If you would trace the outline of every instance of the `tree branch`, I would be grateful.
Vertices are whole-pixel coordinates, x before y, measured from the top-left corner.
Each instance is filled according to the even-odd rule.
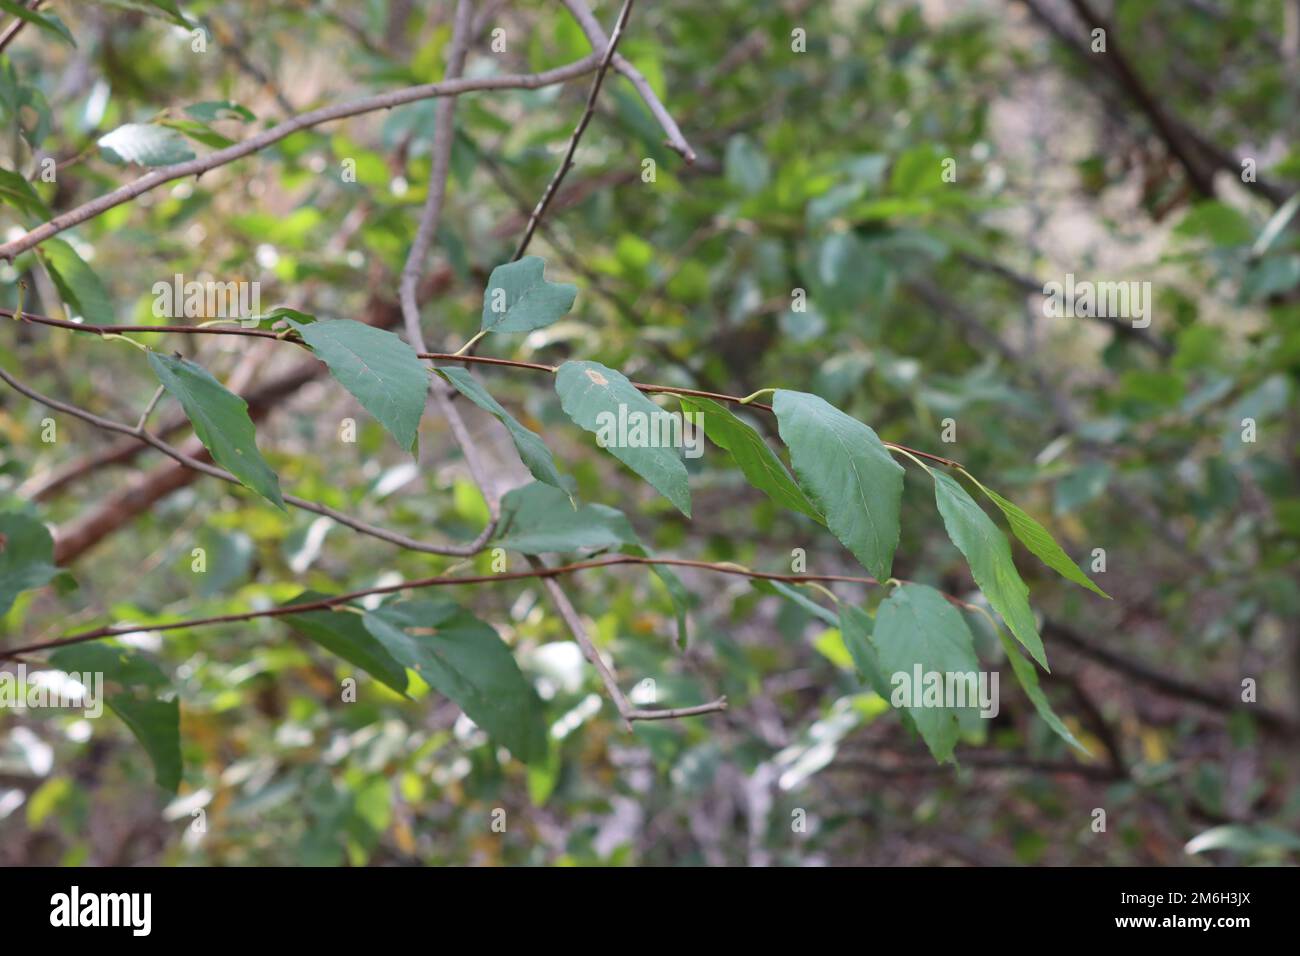
[[[537,89],[585,75],[599,66],[600,58],[596,53],[581,60],[536,74],[515,74],[449,79],[439,83],[420,85],[321,108],[300,114],[246,140],[189,161],[160,167],[134,181],[60,215],[17,238],[0,246],[0,259],[10,259],[59,233],[175,179],[201,174],[259,151],[303,129],[349,117],[431,98],[457,96],[472,91],[510,89]]]

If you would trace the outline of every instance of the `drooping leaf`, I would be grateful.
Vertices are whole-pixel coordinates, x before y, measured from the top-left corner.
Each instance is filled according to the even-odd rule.
[[[225,119],[237,119],[247,121],[255,120],[254,114],[242,105],[228,100],[219,101],[205,101],[189,105],[184,108],[185,113],[194,119],[205,123]]]
[[[545,261],[535,256],[526,256],[518,261],[496,267],[491,274],[485,291],[481,326],[482,330],[497,332],[524,332],[549,326],[569,312],[576,298],[577,290],[573,284],[549,282],[543,278]]]
[[[888,701],[891,689],[881,670],[876,648],[871,642],[875,622],[864,610],[847,603],[841,603],[839,607],[839,625],[843,641],[848,649],[858,676],[878,695]]]
[[[600,504],[579,504],[576,509],[563,491],[542,483],[533,483],[510,491],[502,499],[501,518],[496,545],[526,554],[565,553],[584,551],[617,550],[629,545],[640,545],[639,538],[624,514],[616,508]]]
[[[156,664],[138,652],[128,648],[102,642],[90,642],[61,648],[50,655],[50,663],[63,672],[86,674],[100,673],[106,681],[114,682],[125,688],[156,689],[167,685],[169,681]]]
[[[468,717],[524,764],[546,759],[546,725],[540,699],[519,668],[511,652],[492,627],[450,602],[409,601],[386,605],[364,615],[364,626],[399,662],[415,671],[432,687],[458,704]]]
[[[436,370],[461,393],[477,405],[497,418],[507,429],[524,464],[535,478],[567,492],[565,481],[558,471],[550,451],[541,437],[521,424],[487,392],[485,388],[465,368],[441,367]]]
[[[882,581],[888,579],[900,532],[899,514],[904,470],[894,461],[872,428],[847,415],[812,394],[777,389],[773,402],[781,437],[790,450],[793,467],[800,484],[816,508],[825,515],[827,526],[873,576]]]
[[[142,12],[154,17],[167,20],[181,27],[188,29],[195,27],[194,22],[189,20],[181,13],[176,0],[95,0],[100,4],[117,8]]]
[[[115,324],[114,310],[107,291],[100,279],[69,243],[61,239],[51,238],[38,248],[38,252],[63,300],[75,314],[94,324]]]
[[[648,444],[649,423],[665,421],[670,414],[650,401],[620,373],[595,362],[585,361],[568,361],[556,373],[556,389],[564,410],[573,421],[605,442],[605,449],[646,480],[688,517],[691,513],[688,474],[676,448],[643,446],[630,427],[626,436],[619,435],[619,423],[646,422],[644,438]],[[628,447],[635,439],[639,447]]]
[[[322,610],[318,609],[285,616],[283,620],[293,628],[339,657],[360,668],[399,694],[405,695],[408,687],[408,678],[404,664],[396,660],[384,644],[376,639],[365,626],[361,615],[352,611]],[[289,604],[311,603],[326,596],[310,590],[295,597]]]
[[[650,556],[626,516],[617,509],[599,504],[574,505],[565,493],[550,485],[535,482],[509,492],[502,498],[502,514],[496,546],[532,555],[616,550],[628,554],[643,557]],[[651,565],[651,571],[663,584],[672,603],[677,626],[679,646],[685,646],[688,631],[686,613],[690,605],[690,595],[676,574],[667,566]]]
[[[195,155],[179,132],[164,126],[150,123],[126,123],[97,140],[106,160],[117,165],[134,164],[150,167],[165,166],[193,159]]]
[[[1109,599],[1109,595],[1097,586],[1065,552],[1046,529],[1046,528],[1021,508],[976,481],[982,491],[1003,511],[1016,537],[1036,556],[1045,564],[1066,578]]]
[[[0,199],[17,209],[25,215],[50,218],[50,211],[32,185],[22,176],[15,172],[0,167]]]
[[[934,471],[936,502],[949,536],[967,560],[976,583],[991,605],[1001,616],[1017,639],[1045,669],[1049,670],[1044,649],[1028,599],[1028,590],[1014,565],[1008,540],[988,516],[956,481],[942,472]]]
[[[106,702],[110,709],[123,720],[148,753],[154,768],[155,780],[159,787],[173,793],[177,792],[182,772],[182,760],[179,729],[180,714],[178,700],[143,699],[124,693],[108,697]]]
[[[429,369],[407,343],[391,332],[352,320],[318,321],[304,324],[288,319],[289,323],[319,358],[329,367],[331,373],[394,437],[403,449],[414,452],[418,436],[418,426],[426,404],[429,381]]]
[[[1032,662],[1025,658],[1013,640],[1002,630],[998,628],[998,634],[1014,674],[1039,715],[1053,731],[1069,744],[1090,757],[1090,752],[1081,744],[1055,712],[1040,686],[1037,674]]]
[[[59,17],[52,12],[31,9],[18,0],[0,0],[0,10],[26,21],[75,48],[77,44],[71,33]]]
[[[785,582],[754,577],[751,581],[751,586],[762,593],[783,597],[808,613],[832,627],[839,627],[839,619],[836,614],[812,599],[802,590]]]
[[[60,574],[60,569],[53,564],[53,540],[46,526],[38,520],[20,513],[0,513],[0,618],[8,612],[18,594],[23,591],[44,586]]]
[[[820,523],[824,523],[824,519],[791,477],[782,462],[758,433],[724,406],[708,398],[682,395],[681,402],[684,410],[698,413],[706,435],[717,445],[727,451],[750,483],[767,494],[777,504],[812,518]]]
[[[179,401],[194,427],[195,432],[215,461],[247,486],[283,510],[284,505],[277,477],[263,458],[255,443],[255,430],[244,399],[230,392],[200,366],[184,358],[164,355],[150,351],[147,359],[167,392]]]
[[[960,613],[935,589],[920,584],[902,584],[894,589],[877,611],[871,642],[876,649],[881,674],[895,690],[901,688],[904,677],[911,690],[909,712],[919,732],[936,759],[941,762],[950,760],[959,735],[958,709],[941,700],[937,707],[923,698],[924,684],[930,674],[938,674],[941,679],[950,674],[980,676],[979,664],[974,651],[973,638]],[[922,677],[922,686],[917,686],[916,676],[918,664]]]

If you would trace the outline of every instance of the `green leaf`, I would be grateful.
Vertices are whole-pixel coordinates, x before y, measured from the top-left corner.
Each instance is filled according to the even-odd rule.
[[[534,478],[568,492],[564,479],[558,471],[551,453],[541,437],[521,424],[487,392],[485,388],[464,368],[439,368],[435,369],[460,392],[477,405],[497,418],[507,429],[523,462]]]
[[[200,366],[186,359],[149,351],[148,360],[165,389],[179,401],[194,427],[196,434],[218,464],[225,468],[242,483],[283,510],[284,504],[276,475],[264,460],[255,443],[255,430],[244,399],[230,392]]]
[[[100,4],[116,8],[142,12],[154,17],[167,20],[187,29],[193,28],[195,23],[189,20],[181,13],[175,0],[97,0]]]
[[[976,583],[994,609],[999,613],[1017,639],[1045,669],[1049,670],[1044,649],[1028,599],[1028,590],[1014,565],[1008,540],[988,516],[956,481],[942,472],[933,471],[937,505],[950,538],[966,558]]]
[[[251,122],[255,117],[253,113],[241,105],[228,100],[199,102],[185,107],[184,112],[194,119],[206,123],[218,120],[229,119],[237,119]]]
[[[842,602],[839,607],[839,626],[842,638],[848,649],[858,676],[879,696],[888,700],[892,689],[882,673],[875,646],[871,643],[875,622],[864,610]]]
[[[537,482],[509,491],[502,499],[501,520],[495,545],[526,554],[563,553],[622,549],[626,546],[640,546],[641,542],[625,515],[616,508],[600,504],[581,504],[575,508],[566,493],[546,484]]]
[[[566,493],[546,484],[536,482],[509,492],[502,498],[502,516],[495,545],[526,554],[562,553],[615,550],[645,558],[648,553],[625,515],[617,509],[599,504],[575,505]],[[690,595],[678,577],[668,566],[651,565],[651,572],[663,583],[674,609],[679,646],[685,646],[687,635],[686,612],[690,604]]]
[[[109,708],[123,720],[146,750],[154,767],[155,781],[162,788],[173,793],[177,792],[182,772],[179,726],[180,715],[178,700],[168,701],[136,698],[128,694],[118,694],[106,699]]]
[[[751,485],[766,493],[777,504],[812,518],[820,523],[824,523],[824,519],[790,476],[782,462],[758,433],[724,406],[710,399],[693,396],[682,396],[681,401],[684,410],[697,412],[700,416],[705,433],[713,442],[729,453]]]
[[[135,651],[128,648],[102,642],[94,642],[62,647],[50,655],[50,662],[57,668],[68,673],[101,673],[106,681],[114,682],[127,688],[141,688],[155,689],[169,684],[168,679],[154,662]]]
[[[82,259],[71,245],[62,239],[51,238],[38,248],[38,252],[63,300],[75,314],[94,324],[114,324],[116,320],[114,309],[106,289],[97,275]]]
[[[352,320],[320,321],[302,324],[289,319],[289,324],[328,367],[331,373],[394,437],[402,448],[414,452],[418,437],[418,427],[427,400],[429,369],[408,344],[391,332]]]
[[[160,125],[129,123],[117,128],[99,139],[98,143],[106,160],[117,165],[134,164],[151,167],[164,166],[194,159],[194,154],[181,134],[174,130]]]
[[[0,513],[0,616],[7,614],[17,595],[23,591],[44,586],[61,573],[53,562],[53,540],[46,526],[37,519],[16,512]]]
[[[1070,745],[1086,755],[1091,756],[1090,752],[1081,744],[1055,712],[1045,694],[1041,689],[1036,671],[1032,663],[1024,657],[1014,642],[1004,631],[999,628],[998,635],[1014,674],[1039,715],[1051,729]]]
[[[728,184],[738,192],[745,194],[753,194],[764,188],[770,180],[770,164],[761,149],[747,136],[740,134],[731,137],[727,144],[724,161],[725,178]]]
[[[361,615],[352,611],[314,610],[285,616],[284,620],[293,628],[339,657],[360,668],[398,693],[406,696],[408,685],[408,676],[404,665],[393,657],[389,650],[371,634],[364,624]],[[322,599],[326,596],[310,590],[295,597],[289,604],[303,604]]]
[[[896,690],[902,688],[898,681],[904,675],[910,684],[912,704],[907,709],[926,744],[938,762],[950,761],[959,735],[958,707],[927,705],[921,695],[923,688],[915,686],[915,669],[918,664],[923,674],[979,674],[979,664],[974,651],[972,636],[960,613],[935,589],[920,584],[904,584],[895,588],[877,611],[872,641],[877,653],[881,674]]]
[[[904,471],[894,460],[871,428],[833,407],[819,397],[806,393],[777,389],[773,403],[781,437],[790,450],[794,473],[816,508],[826,515],[828,527],[874,577],[881,581],[888,579],[900,532],[899,514]]]
[[[387,605],[364,615],[364,627],[401,663],[417,672],[430,686],[458,704],[469,718],[525,764],[543,760],[547,757],[546,728],[542,704],[530,682],[523,675],[509,649],[492,627],[450,602],[410,601]]]
[[[484,296],[481,327],[483,331],[506,332],[524,332],[548,326],[562,317],[572,308],[577,292],[576,286],[565,283],[552,283],[543,278],[545,263],[540,257],[528,256],[517,261],[496,267],[491,274]]]
[[[0,199],[13,206],[26,215],[49,218],[51,214],[49,209],[31,184],[23,177],[17,173],[0,167]]]
[[[691,511],[687,471],[676,449],[664,447],[625,447],[636,433],[629,429],[628,442],[621,441],[616,428],[620,421],[656,422],[671,414],[649,400],[620,373],[595,362],[569,360],[556,373],[556,389],[565,412],[576,424],[598,436],[608,452],[624,463],[653,486],[689,518]]]
[[[753,577],[750,583],[753,588],[763,593],[782,597],[790,601],[808,613],[832,627],[840,626],[836,614],[810,598],[804,591],[785,582]]]
[[[75,47],[76,43],[72,35],[64,23],[53,12],[42,12],[27,8],[24,4],[15,0],[0,0],[0,9],[33,25]]]
[[[1042,524],[1013,503],[976,481],[976,485],[1003,511],[1016,537],[1036,556],[1045,564],[1066,578],[1108,599],[1109,595],[1097,586],[1064,551]]]

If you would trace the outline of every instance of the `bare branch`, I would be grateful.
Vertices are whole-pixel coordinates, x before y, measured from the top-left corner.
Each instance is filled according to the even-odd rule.
[[[63,412],[104,430],[129,436],[154,448],[191,470],[237,485],[242,485],[239,479],[225,470],[184,452],[147,431],[102,417],[77,406],[42,394],[20,382],[0,367],[0,379],[20,393],[50,408]],[[479,553],[495,528],[491,523],[472,541],[464,545],[430,545],[404,535],[369,524],[330,507],[290,494],[283,494],[283,501],[298,508],[328,517],[357,531],[407,549],[426,553],[455,556],[468,556]]]
[[[199,175],[259,151],[301,130],[336,120],[431,98],[452,97],[479,90],[535,89],[563,82],[590,73],[600,65],[600,56],[594,53],[578,61],[536,74],[508,74],[467,78],[451,78],[439,83],[420,85],[321,108],[300,114],[241,142],[193,160],[157,168],[136,180],[60,215],[17,238],[0,246],[0,259],[10,259],[59,233],[175,179]]]
[[[615,53],[612,62],[613,68],[630,81],[664,131],[667,137],[666,144],[685,159],[687,163],[695,163],[696,154],[684,137],[676,122],[655,93],[644,76],[621,54]],[[597,19],[583,0],[564,0],[565,5],[573,16],[596,51],[608,48],[610,43]]]
[[[523,256],[539,224],[564,177],[573,165],[573,160],[578,144],[592,117],[600,89],[615,53],[634,0],[625,0],[592,84],[583,113],[570,138],[564,158],[530,216],[525,232],[511,261],[517,261]]]

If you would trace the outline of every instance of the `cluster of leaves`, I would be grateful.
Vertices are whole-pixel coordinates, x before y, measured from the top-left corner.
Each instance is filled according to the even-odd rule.
[[[521,91],[461,98],[441,247],[449,275],[433,326],[453,344],[490,330],[485,342],[560,365],[551,391],[533,376],[417,360],[399,338],[352,317],[396,285],[429,180],[433,103],[294,135],[255,157],[97,216],[0,268],[5,304],[102,323],[153,322],[145,289],[174,273],[260,278],[275,300],[309,303],[263,317],[297,344],[274,346],[277,364],[308,348],[342,385],[292,400],[263,421],[226,387],[243,341],[151,336],[149,356],[86,336],[22,327],[0,340],[0,364],[27,382],[90,408],[142,408],[160,382],[219,464],[256,494],[205,480],[166,497],[75,565],[80,591],[56,571],[46,524],[67,527],[121,486],[113,468],[35,507],[8,492],[95,446],[94,433],[58,415],[59,443],[39,443],[43,409],[3,393],[0,424],[7,642],[118,621],[141,631],[102,645],[120,666],[73,657],[58,662],[114,672],[112,706],[150,752],[173,821],[204,805],[215,822],[205,839],[166,840],[171,859],[235,861],[754,859],[875,859],[948,828],[1020,861],[1178,862],[1206,821],[1244,821],[1187,849],[1277,860],[1295,818],[1295,782],[1245,711],[1225,723],[1054,649],[1046,624],[1067,622],[1103,644],[1227,694],[1249,660],[1266,702],[1283,694],[1285,631],[1300,609],[1294,469],[1298,262],[1294,204],[1265,209],[1252,195],[1190,200],[1142,121],[1095,136],[1010,135],[990,117],[1020,111],[1024,78],[1050,77],[1041,108],[1058,121],[1093,115],[1102,57],[1077,63],[998,15],[939,16],[908,0],[805,8],[727,1],[639,8],[622,49],[670,106],[702,157],[685,170],[628,83],[611,74],[544,247],[553,283],[534,259],[499,267],[513,243],[495,225],[520,217],[545,185],[581,103],[581,91]],[[58,5],[77,47],[32,24],[0,60],[3,215],[25,229],[146,169],[255,135],[279,107],[225,55],[196,62],[179,20],[147,3]],[[654,675],[661,705],[729,696],[730,714],[621,729],[559,622],[529,582],[432,592],[158,636],[149,627],[180,618],[267,608],[459,567],[353,535],[282,503],[287,491],[418,534],[470,540],[488,519],[480,494],[458,474],[440,421],[420,417],[435,374],[503,425],[534,482],[508,494],[493,545],[521,554],[669,553],[786,571],[791,547],[808,548],[809,570],[907,578],[827,607],[815,590],[759,581],[729,589],[702,575],[583,574],[573,595],[626,684]],[[1299,169],[1283,65],[1254,40],[1280,34],[1281,1],[1209,13],[1174,3],[1119,5],[1114,41],[1137,49],[1165,107],[1220,144],[1277,144],[1260,174],[1291,182]],[[243,51],[250,63],[280,64],[298,106],[437,79],[449,31],[420,17],[390,25],[382,5],[213,3],[192,4],[209,25],[258,22]],[[0,787],[0,826],[55,834],[64,860],[113,857],[81,836],[98,812],[131,818],[150,769],[104,725],[88,740],[72,719],[27,715],[0,746],[0,767],[39,782],[19,814]],[[611,404],[658,408],[629,379],[743,394],[775,382],[774,416],[683,394],[735,470],[637,448],[592,455],[583,431]],[[1090,323],[1022,316],[1022,290],[973,262],[990,259],[1039,276],[1160,266],[1153,343]],[[918,660],[944,670],[1008,664],[1023,689],[993,722],[928,708],[882,722],[881,678]],[[591,52],[582,31],[558,10],[507,20],[512,72],[556,67]],[[1103,771],[1118,751],[1124,775],[1106,785],[1040,774],[982,776],[958,740],[1006,755]],[[915,755],[922,744],[964,769],[900,780],[852,772],[855,757]],[[933,450],[941,419],[956,419],[959,442],[941,447],[982,479],[938,464],[904,482],[898,442]],[[1105,547],[1112,605],[1057,583],[1023,552],[1077,585],[1092,584],[1067,556]],[[1259,754],[1256,783],[1237,795],[1224,753]],[[528,822],[488,847],[480,836],[495,805]],[[328,440],[357,402],[369,411],[354,447]],[[1108,806],[1119,839],[1085,838],[1087,810]],[[1093,238],[1061,237],[1056,212],[1083,207]],[[680,654],[663,637],[689,608],[692,639]],[[356,704],[338,706],[338,681],[369,671]],[[720,822],[738,781],[764,795]],[[816,832],[792,839],[787,814],[810,807]],[[510,688],[518,710],[493,711],[485,689]],[[1245,447],[1237,436],[1247,416],[1268,439]],[[1099,717],[1067,703],[1100,688]],[[38,175],[45,156],[61,157],[57,185]],[[791,28],[807,30],[808,54],[790,55]],[[629,799],[644,810],[640,824],[620,830]],[[209,554],[205,575],[188,569],[193,545]],[[355,183],[332,174],[342,160],[355,162]],[[946,157],[957,159],[957,182],[938,178]],[[1206,84],[1230,107],[1206,112]],[[1031,209],[1033,230],[1002,212]],[[648,156],[658,180],[637,179]]]

